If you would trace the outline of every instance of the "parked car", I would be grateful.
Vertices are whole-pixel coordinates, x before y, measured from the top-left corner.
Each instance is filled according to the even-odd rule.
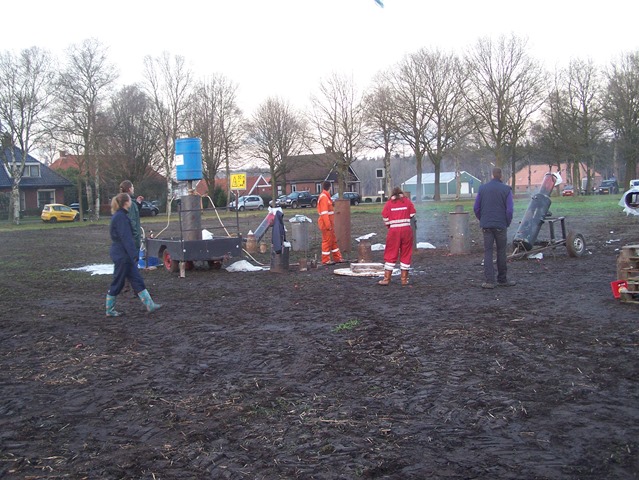
[[[597,194],[619,194],[619,187],[617,181],[613,179],[606,179],[608,180],[603,180],[597,190]]]
[[[314,195],[307,191],[296,191],[298,192],[293,192],[287,195],[284,201],[280,206],[288,208],[313,207],[317,206],[318,199],[318,195]]]
[[[142,201],[142,202],[139,208],[139,212],[141,217],[144,216],[156,216],[159,212],[159,208],[154,205],[150,202],[146,201]]]
[[[571,185],[565,185],[562,191],[562,196],[574,196],[574,187]]]
[[[79,212],[80,211],[80,207],[79,203],[72,203],[68,206],[72,209]]]
[[[359,193],[355,192],[349,192],[344,192],[343,197],[343,199],[347,199],[350,200],[350,204],[353,205],[359,205],[361,202],[361,197]],[[330,198],[334,201],[333,202],[339,198],[339,194],[337,193]]]
[[[55,223],[59,221],[78,221],[80,213],[65,204],[45,204],[41,214],[41,219],[45,222]]]
[[[632,179],[634,180],[630,180],[629,184],[629,188],[639,188],[639,179]]]
[[[240,196],[237,201],[237,203],[234,201],[230,202],[229,207],[230,210],[235,210],[237,204],[237,210],[241,211],[248,210],[260,210],[264,209],[264,201],[260,196],[256,195],[250,195],[246,196]]]
[[[287,195],[279,195],[275,201],[275,207],[280,207],[285,206],[285,203]]]

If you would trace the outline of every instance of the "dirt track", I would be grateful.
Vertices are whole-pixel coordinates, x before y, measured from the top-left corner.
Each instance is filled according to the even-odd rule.
[[[585,235],[590,253],[579,259],[569,258],[564,247],[542,259],[509,263],[509,276],[519,282],[516,287],[482,291],[481,249],[477,224],[472,220],[473,246],[471,255],[451,256],[447,250],[447,218],[443,215],[430,219],[422,234],[438,248],[415,253],[410,287],[377,287],[374,279],[334,276],[332,267],[292,273],[231,273],[197,268],[182,279],[161,269],[144,273],[150,292],[164,308],[149,317],[138,301],[123,293],[117,303],[128,315],[117,320],[103,317],[103,300],[110,278],[61,269],[108,261],[108,227],[95,225],[0,234],[3,256],[0,279],[2,327],[0,354],[0,477],[6,479],[48,478],[131,479],[345,479],[368,478],[403,479],[639,479],[639,305],[620,304],[611,297],[610,282],[615,279],[616,248],[639,241],[639,220],[619,214],[613,218],[571,219],[571,227]],[[376,216],[353,214],[353,236],[381,229]],[[317,291],[330,292],[330,301],[320,297]]]

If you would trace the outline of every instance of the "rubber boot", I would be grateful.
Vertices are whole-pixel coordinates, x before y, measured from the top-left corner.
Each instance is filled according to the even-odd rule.
[[[161,307],[161,305],[154,302],[151,297],[147,289],[144,290],[138,293],[138,296],[144,304],[145,305],[148,312],[153,312],[157,310]]]
[[[115,310],[116,298],[115,296],[112,296],[108,294],[106,296],[106,316],[109,317],[117,317],[122,315],[122,313]]]
[[[409,270],[401,270],[401,285],[404,286],[408,285],[409,283]]]
[[[384,278],[377,283],[380,285],[386,286],[389,285],[391,281],[392,271],[393,270],[385,270],[384,273]]]

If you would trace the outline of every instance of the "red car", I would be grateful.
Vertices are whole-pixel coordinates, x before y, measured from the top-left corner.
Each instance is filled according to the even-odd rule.
[[[563,188],[562,195],[563,196],[573,196],[574,194],[574,189],[572,185],[567,185]]]

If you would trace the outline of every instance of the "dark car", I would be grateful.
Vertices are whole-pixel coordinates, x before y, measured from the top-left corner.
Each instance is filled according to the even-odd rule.
[[[617,181],[613,179],[609,179],[607,180],[603,180],[597,190],[597,194],[619,194],[619,187]]]
[[[144,216],[154,216],[158,215],[159,211],[158,207],[147,201],[142,201],[142,202],[139,208],[139,212],[141,217]]]
[[[80,207],[79,203],[72,203],[68,206],[72,209],[79,212],[80,211]]]
[[[562,196],[574,196],[574,187],[571,185],[565,185],[562,192]]]
[[[343,197],[343,199],[347,199],[350,200],[350,204],[353,205],[359,205],[361,202],[361,197],[359,193],[355,192],[349,192],[344,192]],[[340,194],[336,193],[330,198],[334,201],[338,199]]]

